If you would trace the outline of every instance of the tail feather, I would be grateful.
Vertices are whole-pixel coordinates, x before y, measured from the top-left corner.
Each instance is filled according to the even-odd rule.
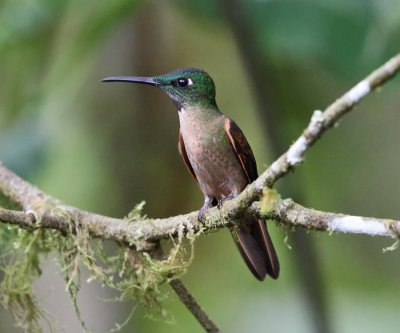
[[[235,233],[234,237],[239,250],[245,262],[250,270],[257,279],[261,281],[265,278],[266,274],[275,279],[278,279],[280,267],[278,258],[270,237],[265,223],[263,220],[259,220],[255,223],[246,224],[242,226],[233,228]]]

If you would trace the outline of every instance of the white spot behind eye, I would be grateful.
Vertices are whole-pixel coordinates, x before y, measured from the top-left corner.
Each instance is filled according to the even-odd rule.
[[[193,82],[189,77],[188,80],[188,86],[193,84]]]

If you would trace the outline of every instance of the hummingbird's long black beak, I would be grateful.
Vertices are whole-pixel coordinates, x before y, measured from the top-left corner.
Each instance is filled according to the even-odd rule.
[[[129,76],[125,77],[110,77],[102,79],[101,82],[129,82],[145,84],[149,85],[158,86],[159,84],[158,82],[154,81],[155,80],[151,77],[132,77]]]

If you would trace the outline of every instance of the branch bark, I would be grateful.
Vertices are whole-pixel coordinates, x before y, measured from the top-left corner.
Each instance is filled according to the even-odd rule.
[[[314,211],[294,204],[287,206],[287,200],[281,201],[275,209],[265,216],[261,213],[259,200],[265,187],[272,187],[275,182],[304,161],[305,154],[312,145],[331,127],[344,115],[352,109],[357,103],[374,89],[392,78],[400,69],[400,54],[398,54],[368,76],[332,104],[323,112],[315,110],[309,124],[300,136],[287,151],[276,160],[256,181],[251,184],[236,198],[225,202],[222,209],[212,208],[206,212],[206,231],[227,226],[237,222],[248,209],[255,215],[265,218],[273,218],[280,222],[291,225],[301,225],[308,228],[318,230],[329,230],[337,232],[348,232],[387,236],[399,236],[398,221],[369,218],[361,218],[370,224],[374,224],[373,229],[356,227],[349,225],[348,221],[360,221],[361,217],[355,220],[352,216],[340,215],[340,222],[333,223],[332,217],[337,214]],[[197,212],[160,219],[139,219],[131,221],[104,216],[75,208],[64,204],[25,181],[0,164],[0,191],[13,201],[21,205],[25,212],[14,212],[0,209],[0,221],[19,225],[25,228],[32,228],[41,227],[58,229],[68,233],[70,220],[74,223],[85,223],[92,236],[113,240],[127,244],[137,244],[141,241],[156,240],[176,235],[181,225],[198,232],[203,226],[197,221]],[[307,212],[309,218],[302,223],[298,217]],[[65,211],[70,215],[68,220],[64,215]],[[377,232],[378,224],[381,229]]]
[[[214,333],[221,332],[218,328],[210,319],[197,302],[195,298],[191,295],[180,279],[175,279],[170,282],[171,286],[176,293],[179,297],[182,302],[192,313],[205,330],[207,332]]]
[[[200,231],[207,232],[226,227],[232,226],[245,212],[249,212],[255,217],[266,219],[271,219],[288,226],[302,227],[312,230],[371,235],[372,236],[381,236],[400,237],[400,221],[391,219],[385,219],[370,217],[355,216],[321,211],[304,207],[290,199],[284,199],[277,202],[274,209],[264,214],[261,209],[261,202],[256,201],[247,209],[236,216],[225,209],[220,211],[214,208],[207,216],[207,226],[201,225],[197,219],[197,212],[161,219],[149,219],[130,221],[95,214],[72,208],[71,213],[79,212],[80,216],[72,215],[72,221],[82,218],[78,223],[85,223],[92,236],[120,242],[130,246],[134,245],[139,246],[144,242],[165,239],[176,235],[181,225],[196,232]],[[56,212],[42,214],[39,221],[32,212],[22,212],[4,209],[0,209],[0,222],[13,224],[25,229],[46,228],[56,229],[68,233],[70,220]],[[234,212],[237,213],[236,206]]]

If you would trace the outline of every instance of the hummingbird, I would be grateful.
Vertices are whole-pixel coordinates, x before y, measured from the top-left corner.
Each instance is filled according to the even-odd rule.
[[[180,126],[178,141],[180,153],[187,168],[196,181],[205,198],[204,203],[198,214],[199,222],[203,221],[205,213],[210,206],[221,206],[225,200],[234,198],[242,192],[246,187],[258,177],[256,162],[252,150],[243,133],[234,121],[220,112],[215,100],[216,92],[213,80],[205,71],[195,68],[183,68],[163,75],[151,77],[139,77],[131,76],[109,77],[102,80],[104,82],[129,82],[149,85],[157,87],[167,93],[174,103],[178,111]],[[274,279],[278,279],[280,267],[277,255],[268,232],[265,221],[259,219],[255,220],[249,217],[244,217],[244,221],[238,226],[234,226],[231,231],[240,253],[251,272],[261,282],[267,274]]]

